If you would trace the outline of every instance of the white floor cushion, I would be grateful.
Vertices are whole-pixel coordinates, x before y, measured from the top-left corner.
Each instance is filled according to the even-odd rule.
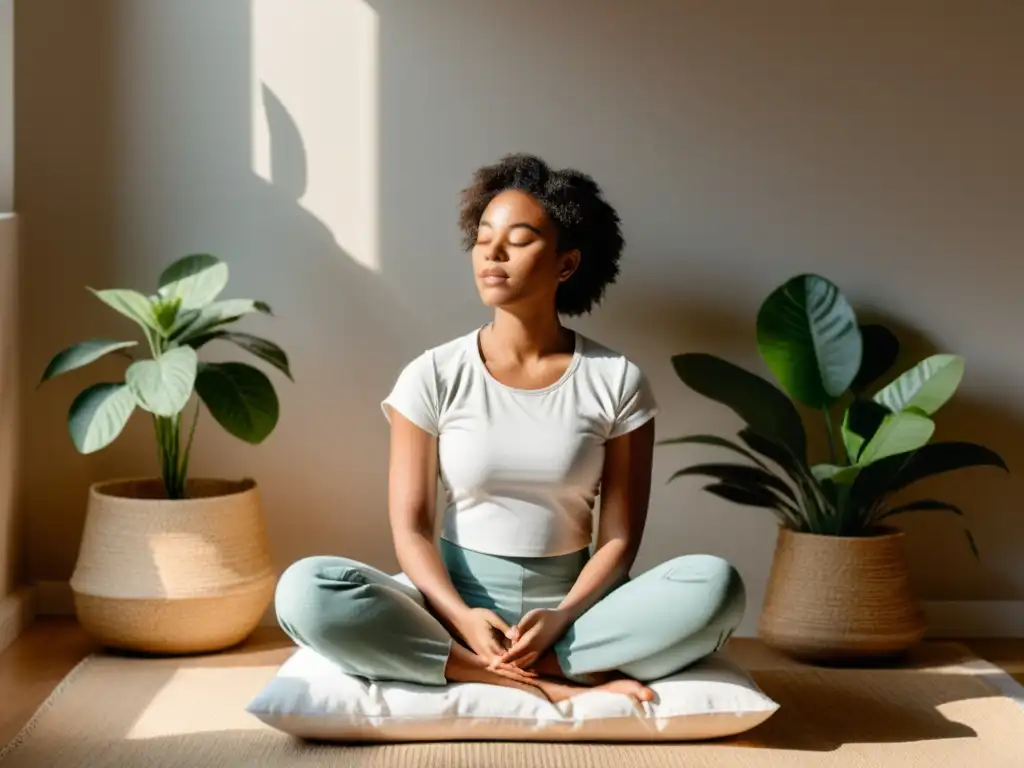
[[[247,711],[268,725],[296,737],[332,741],[391,742],[457,740],[614,741],[692,741],[735,735],[762,723],[778,709],[778,704],[765,694],[743,670],[717,654],[677,674],[649,684],[656,694],[656,701],[640,703],[626,696],[595,691],[586,693],[555,705],[540,696],[516,689],[476,683],[455,683],[439,687],[387,682],[373,683],[344,673],[336,665],[307,648],[300,648],[247,706]]]

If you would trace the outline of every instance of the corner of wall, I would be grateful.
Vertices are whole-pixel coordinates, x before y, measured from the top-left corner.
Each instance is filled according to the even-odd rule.
[[[34,620],[36,613],[36,594],[34,588],[24,587],[0,599],[0,653],[7,649],[14,641]]]

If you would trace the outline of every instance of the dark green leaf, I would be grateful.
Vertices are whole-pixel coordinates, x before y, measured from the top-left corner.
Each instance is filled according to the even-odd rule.
[[[672,475],[669,482],[683,476],[700,475],[710,476],[733,485],[742,486],[747,488],[761,486],[777,491],[785,497],[795,503],[796,499],[791,487],[776,476],[760,468],[737,464],[719,463],[708,463],[695,465],[679,470]]]
[[[740,505],[769,509],[783,525],[799,529],[800,523],[781,503],[777,497],[764,489],[756,487],[752,488],[738,486],[725,482],[719,482],[706,485],[704,490],[718,497]]]
[[[871,400],[856,398],[844,414],[840,429],[841,436],[846,454],[851,462],[856,462],[859,458],[864,446],[875,434],[889,412],[887,408]]]
[[[885,519],[892,516],[912,511],[947,511],[960,516],[964,516],[963,511],[958,507],[948,503],[933,499],[922,499],[903,504],[888,510],[879,516],[879,520]]]
[[[192,338],[188,340],[188,344],[197,350],[210,341],[217,339],[232,342],[272,365],[281,371],[290,379],[292,378],[286,353],[275,343],[248,333],[217,330]]]
[[[164,270],[158,281],[160,296],[169,299],[178,299],[183,310],[200,309],[216,299],[226,286],[228,281],[228,266],[214,256],[207,254],[192,254],[177,260]]]
[[[819,275],[805,274],[792,278],[772,292],[761,306],[757,318],[757,344],[762,357],[785,392],[809,407],[821,409],[831,405],[846,392],[856,376],[862,361],[862,342],[854,311],[837,286]]]
[[[804,461],[806,456],[806,435],[799,414],[791,400],[782,392],[765,379],[717,357],[706,353],[686,353],[672,357],[672,364],[679,378],[693,390],[730,408],[756,432],[782,444],[799,460]]]
[[[126,384],[120,383],[98,383],[87,388],[76,397],[69,408],[68,425],[70,434],[78,451],[86,455],[102,449],[112,442],[123,430],[135,407],[135,400]]]
[[[754,451],[766,457],[778,465],[792,477],[800,476],[800,463],[789,451],[785,446],[769,438],[765,437],[749,427],[739,431],[738,435],[745,444]]]
[[[877,517],[879,521],[900,514],[913,511],[946,511],[961,517],[965,517],[964,512],[957,506],[934,499],[921,499],[892,508]],[[963,531],[973,555],[980,560],[980,554],[975,540],[969,529],[964,528]]]
[[[706,485],[705,490],[720,497],[739,504],[774,509],[779,505],[779,500],[767,491],[736,486],[723,482]]]
[[[258,369],[243,363],[200,363],[196,380],[196,390],[213,417],[227,431],[234,436],[253,444],[260,443],[273,431],[279,417],[279,405],[275,390],[268,377]]]
[[[990,466],[1009,471],[1003,459],[994,451],[974,443],[953,441],[926,444],[914,452],[886,457],[865,467],[854,483],[853,494],[861,499],[874,501],[927,477],[970,467]]]
[[[976,559],[980,560],[980,553],[976,541],[973,536],[969,529],[964,528],[963,531],[967,539],[970,548],[972,552]]]
[[[871,384],[890,369],[896,361],[900,348],[898,340],[892,332],[884,326],[879,324],[864,324],[860,328],[863,345],[863,352],[861,365],[856,377],[850,386],[852,392],[859,395],[866,391]]]
[[[863,441],[869,441],[876,433],[881,426],[884,420],[891,412],[887,407],[874,401],[858,398],[852,402],[845,417],[843,426],[858,436]]]
[[[67,348],[55,355],[50,362],[41,377],[40,384],[58,375],[87,365],[112,352],[137,345],[136,341],[118,341],[103,339],[90,339]]]
[[[262,301],[246,299],[228,299],[211,303],[199,310],[182,314],[171,333],[172,338],[181,343],[235,321],[245,315],[257,312],[265,314],[272,314],[269,305]]]
[[[795,485],[800,489],[803,502],[801,513],[807,516],[807,525],[813,527],[826,511],[824,502],[818,495],[820,487],[811,474],[805,462],[794,457],[785,446],[759,434],[749,427],[738,432],[740,438],[748,447],[773,461],[788,474]]]
[[[716,446],[732,450],[746,457],[763,469],[767,470],[767,466],[751,452],[726,439],[713,435],[694,435],[684,437],[674,438],[663,440],[658,442],[659,445],[694,444]]]

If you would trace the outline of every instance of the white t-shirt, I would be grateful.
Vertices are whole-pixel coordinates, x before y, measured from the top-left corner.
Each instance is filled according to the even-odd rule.
[[[577,551],[591,545],[593,533],[593,508],[599,491],[606,441],[640,427],[656,415],[658,408],[645,375],[631,360],[577,333],[573,359],[562,377],[549,387],[535,390],[516,389],[499,382],[487,369],[479,353],[478,330],[423,352],[403,369],[381,409],[390,421],[390,407],[438,439],[439,473],[447,499],[440,537],[464,548],[501,556],[524,557],[554,556]]]

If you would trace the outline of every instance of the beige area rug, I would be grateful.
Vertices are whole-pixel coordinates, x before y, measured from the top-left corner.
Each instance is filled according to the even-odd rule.
[[[1010,677],[955,643],[929,643],[897,669],[821,669],[782,660],[750,643],[732,657],[752,670],[761,687],[782,705],[778,713],[760,727],[740,737],[712,743],[684,744],[597,745],[476,742],[376,746],[310,745],[271,730],[242,710],[293,649],[286,647],[259,648],[249,652],[182,659],[139,659],[100,654],[89,657],[67,677],[17,738],[0,752],[0,768],[145,768],[251,766],[344,766],[348,768],[510,768],[514,766],[554,766],[560,768],[746,768],[800,768],[819,765],[840,768],[983,766],[987,768],[1024,767],[1024,703],[1012,699],[1022,691]]]

